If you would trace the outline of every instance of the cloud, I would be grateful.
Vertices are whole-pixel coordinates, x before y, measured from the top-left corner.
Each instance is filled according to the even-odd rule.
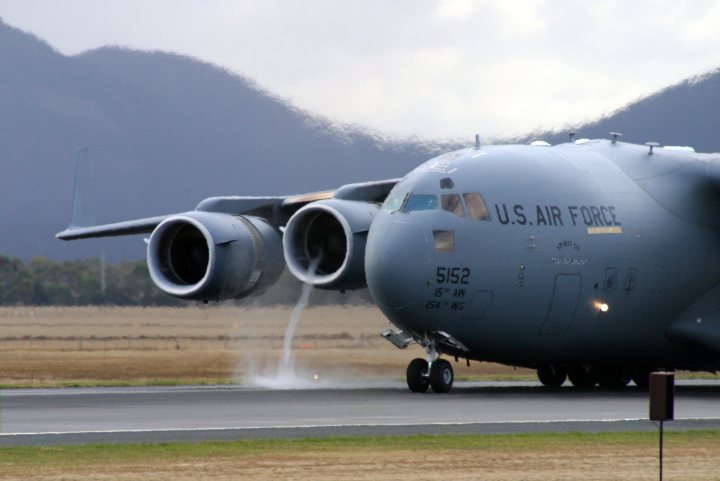
[[[29,30],[68,54],[108,44],[176,51],[214,62],[256,80],[259,84],[303,107],[344,122],[359,123],[388,132],[434,136],[470,136],[478,130],[486,137],[525,132],[535,128],[577,123],[614,109],[635,98],[720,64],[720,2],[705,0],[590,0],[582,3],[572,0],[441,0],[415,0],[344,2],[337,0],[308,0],[301,2],[274,0],[139,1],[67,0],[58,3],[35,0],[0,0],[0,14],[8,23]]]

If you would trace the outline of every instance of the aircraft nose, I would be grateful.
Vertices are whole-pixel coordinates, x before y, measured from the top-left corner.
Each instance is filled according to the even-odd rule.
[[[365,262],[367,283],[372,296],[379,305],[389,309],[399,309],[421,301],[422,291],[427,281],[428,241],[423,230],[417,226],[406,222],[398,221],[381,222],[372,224],[368,239]]]

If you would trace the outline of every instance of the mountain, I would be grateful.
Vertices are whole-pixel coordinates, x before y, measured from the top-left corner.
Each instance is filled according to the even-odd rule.
[[[599,119],[571,129],[564,129],[554,132],[537,133],[528,137],[541,138],[552,143],[566,142],[570,131],[576,131],[578,137],[595,138],[607,138],[610,131],[621,132],[623,141],[638,143],[653,141],[666,145],[692,146],[699,152],[720,152],[720,70],[716,70],[681,82],[632,103]]]
[[[0,253],[28,259],[39,254],[57,260],[101,255],[106,250],[109,260],[138,259],[144,255],[144,245],[139,238],[106,239],[67,243],[54,240],[54,234],[65,227],[70,218],[77,151],[89,147],[91,184],[87,194],[94,206],[97,222],[110,222],[192,209],[204,197],[219,195],[281,195],[328,189],[347,183],[401,176],[439,150],[454,147],[451,141],[442,145],[416,140],[393,140],[355,126],[340,125],[300,109],[260,88],[248,79],[193,58],[162,52],[142,52],[119,48],[103,48],[72,56],[64,56],[36,37],[0,22],[0,172]],[[610,130],[624,133],[623,140],[635,142],[657,141],[667,145],[690,145],[701,151],[720,151],[720,72],[716,71],[670,87],[599,119],[574,128],[579,137],[606,137]],[[555,143],[567,141],[566,130],[539,132],[518,140],[541,138]]]
[[[0,253],[27,258],[37,255],[58,259],[97,256],[105,249],[112,260],[142,258],[145,245],[136,238],[63,243],[52,237],[69,222],[77,152],[86,146],[90,153],[89,191],[99,223],[190,210],[203,198],[216,195],[281,195],[333,188],[345,183],[401,176],[431,155],[436,147],[426,143],[383,139],[380,135],[356,127],[339,125],[299,109],[259,88],[246,78],[192,58],[161,52],[142,52],[119,48],[102,48],[74,56],[63,56],[39,39],[0,22],[0,166],[4,175],[0,176],[0,222],[5,228],[0,240]]]

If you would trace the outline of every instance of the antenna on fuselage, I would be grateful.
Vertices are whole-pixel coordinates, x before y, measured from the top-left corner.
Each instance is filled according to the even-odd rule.
[[[479,134],[475,134],[475,150],[479,150],[481,145],[480,142],[480,138]]]
[[[653,155],[653,151],[654,147],[658,147],[660,144],[657,142],[646,142],[645,145],[649,147],[649,150],[648,155]]]
[[[576,132],[569,132],[568,135],[570,144],[571,143],[574,141],[576,134]]]
[[[616,144],[618,138],[623,136],[623,134],[619,132],[612,132],[608,133],[612,136],[612,140],[611,142],[612,144]]]

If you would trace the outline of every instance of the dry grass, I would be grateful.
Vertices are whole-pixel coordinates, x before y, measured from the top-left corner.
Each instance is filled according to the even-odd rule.
[[[245,309],[213,306],[184,308],[1,308],[0,314],[0,384],[8,386],[32,385],[39,386],[76,384],[201,382],[206,383],[243,382],[251,371],[272,368],[280,357],[284,332],[291,313],[290,308]],[[298,366],[320,374],[357,378],[400,379],[410,358],[425,355],[416,345],[401,352],[378,335],[390,325],[377,309],[368,307],[341,308],[337,307],[319,307],[306,310],[299,324],[294,345]],[[498,376],[533,377],[533,372],[484,363],[467,368],[462,362],[455,365],[457,377]]]
[[[0,449],[0,480],[228,480],[414,480],[445,479],[498,481],[521,480],[657,480],[657,438],[653,434],[553,435],[533,436],[455,436],[293,441],[258,441],[140,446],[96,446]],[[0,309],[0,383],[15,385],[61,385],[69,383],[122,382],[215,382],[242,381],[251,365],[272,364],[278,358],[290,309],[237,309],[215,307],[207,308],[165,309],[36,308]],[[319,372],[341,371],[347,376],[386,378],[401,378],[408,360],[423,353],[417,348],[399,351],[378,336],[389,324],[375,308],[311,308],[303,315],[294,347],[300,364]],[[670,433],[666,439],[666,479],[720,480],[717,458],[720,453],[719,433]],[[533,376],[532,372],[476,362],[470,369],[459,363],[456,368],[459,376]]]

